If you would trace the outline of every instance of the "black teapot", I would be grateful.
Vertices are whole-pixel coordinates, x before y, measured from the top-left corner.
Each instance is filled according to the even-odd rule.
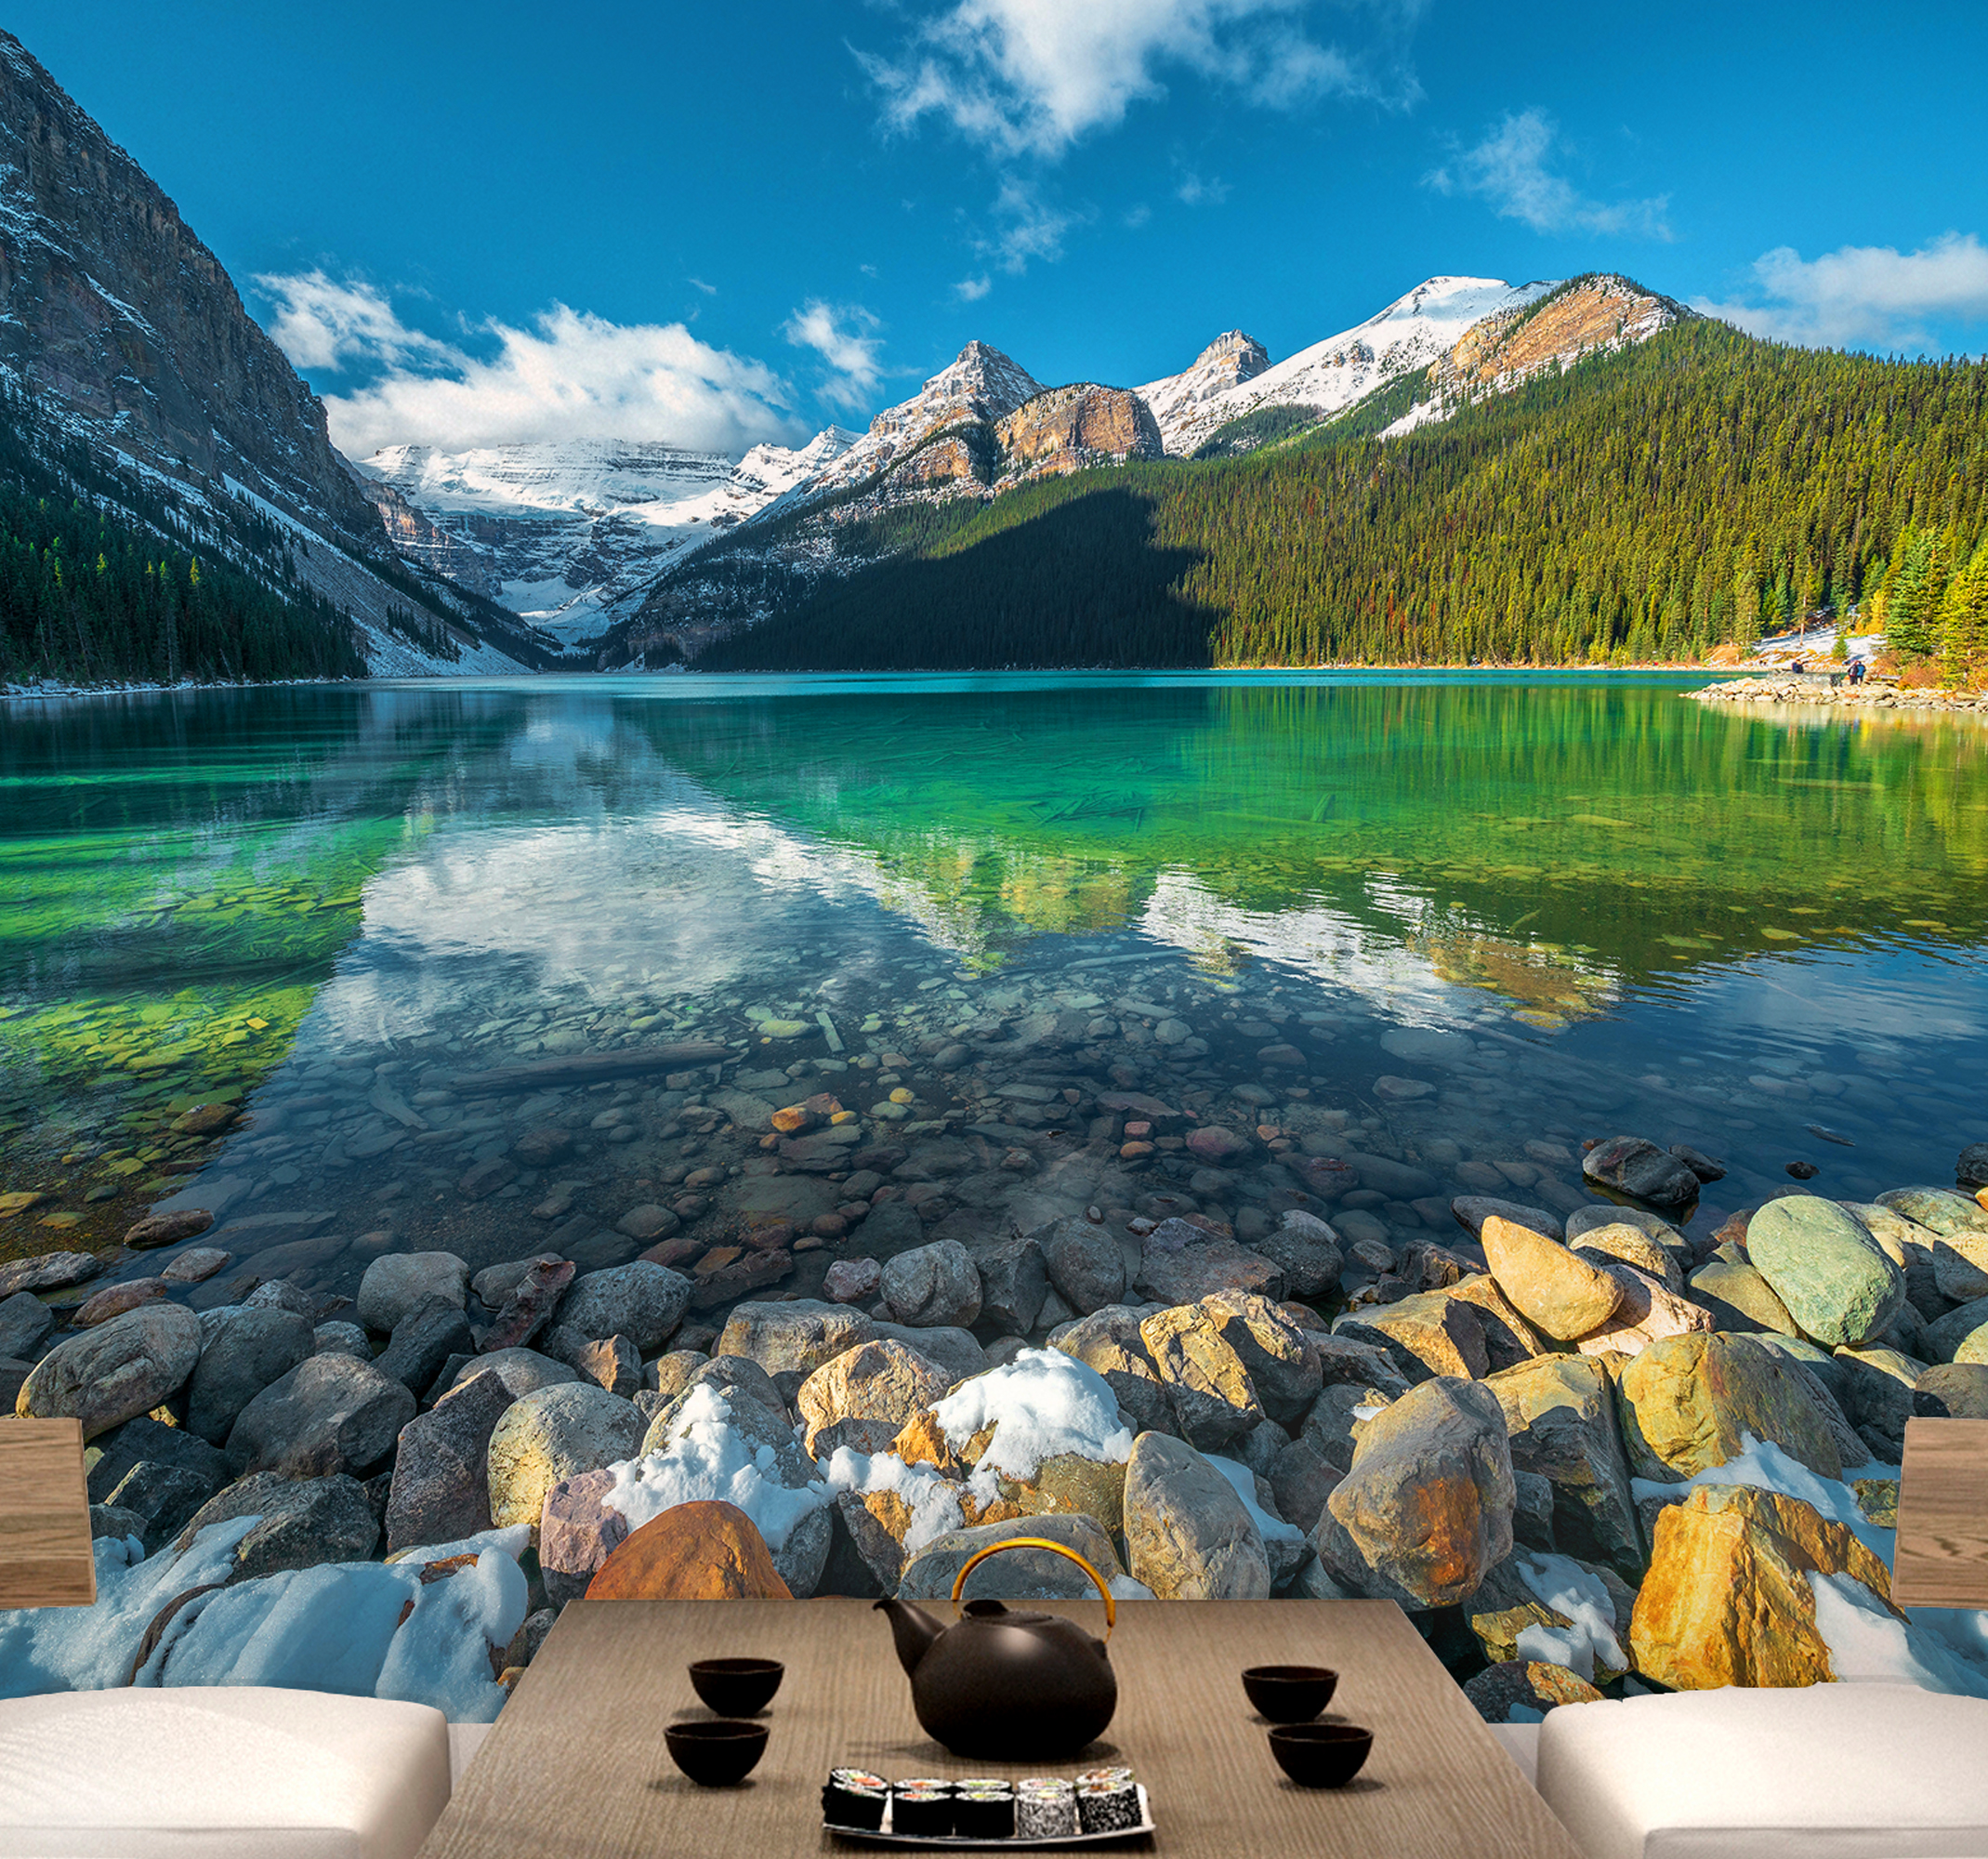
[[[923,1730],[957,1756],[1002,1761],[1033,1761],[1073,1757],[1103,1732],[1115,1711],[1117,1686],[1104,1643],[1066,1617],[1044,1612],[1011,1610],[996,1600],[968,1602],[955,1624],[946,1628],[917,1607],[893,1599],[875,1603],[889,1616],[898,1655],[912,1682],[915,1712]],[[1018,1537],[981,1549],[961,1567],[951,1595],[955,1608],[972,1567],[987,1557],[1020,1546],[1049,1549],[1077,1562],[1097,1584],[1106,1608],[1107,1638],[1115,1623],[1115,1602],[1099,1572],[1073,1549],[1047,1538]]]

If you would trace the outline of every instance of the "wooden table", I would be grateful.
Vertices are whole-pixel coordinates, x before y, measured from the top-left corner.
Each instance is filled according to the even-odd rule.
[[[889,1776],[1064,1773],[1110,1760],[1132,1764],[1148,1788],[1158,1830],[1147,1851],[1224,1859],[1580,1859],[1569,1838],[1395,1604],[1378,1602],[1122,1602],[1111,1651],[1120,1685],[1119,1709],[1104,1738],[1078,1760],[1024,1765],[955,1759],[919,1731],[885,1620],[864,1602],[826,1598],[807,1602],[577,1602],[567,1606],[422,1851],[420,1859],[765,1859],[863,1852],[822,1831],[818,1792],[832,1765],[860,1765]],[[1345,1791],[1301,1791],[1284,1778],[1238,1681],[1244,1666],[1279,1662],[1326,1664],[1342,1674],[1331,1714],[1376,1731],[1375,1752]],[[743,1787],[699,1790],[671,1765],[662,1735],[670,1721],[707,1717],[689,1686],[686,1665],[708,1656],[774,1656],[788,1669],[767,1716],[771,1734],[765,1758]],[[1050,1603],[1098,1628],[1100,1609]]]
[[[96,1580],[81,1424],[77,1419],[0,1419],[0,1609],[92,1604],[96,1598]]]
[[[1891,1596],[1899,1606],[1988,1607],[1988,1420],[1921,1417],[1906,1421],[1899,1496]]]

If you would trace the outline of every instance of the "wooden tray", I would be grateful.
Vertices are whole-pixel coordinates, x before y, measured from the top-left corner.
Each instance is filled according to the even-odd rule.
[[[1117,1843],[1149,1836],[1156,1830],[1146,1788],[1142,1784],[1136,1784],[1141,1816],[1138,1826],[1113,1831],[1027,1839],[1018,1837],[974,1839],[953,1836],[900,1836],[889,1829],[894,1803],[886,1803],[884,1826],[876,1830],[847,1826],[823,1820],[824,1830],[847,1840],[882,1846],[985,1851],[993,1848],[1020,1850],[1080,1848]]]

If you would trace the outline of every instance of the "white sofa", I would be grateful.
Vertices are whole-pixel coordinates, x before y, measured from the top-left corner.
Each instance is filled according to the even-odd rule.
[[[0,1702],[0,1859],[413,1859],[447,1802],[452,1785],[452,1741],[465,1766],[484,1726],[452,1726],[430,1706],[253,1686],[80,1691]]]
[[[1559,1707],[1537,1726],[1492,1726],[1521,1768],[1536,1753],[1536,1787],[1588,1859],[1980,1859],[1988,1853],[1988,1701],[1945,1695],[1893,1683],[1829,1683],[1807,1689],[1723,1689]]]

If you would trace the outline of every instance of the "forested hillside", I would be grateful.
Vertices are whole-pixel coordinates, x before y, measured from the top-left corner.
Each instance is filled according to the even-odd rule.
[[[1902,363],[1785,348],[1695,321],[1468,407],[1450,419],[1382,442],[1370,418],[1223,461],[1131,465],[1037,484],[984,506],[959,504],[874,519],[876,547],[905,550],[704,652],[703,668],[1360,663],[1580,663],[1690,657],[1725,640],[1746,642],[1810,610],[1854,603],[1908,624],[1900,643],[1930,656],[1980,654],[1988,566],[1988,367],[1973,363]],[[1973,642],[1949,640],[1955,626],[1974,627]]]

